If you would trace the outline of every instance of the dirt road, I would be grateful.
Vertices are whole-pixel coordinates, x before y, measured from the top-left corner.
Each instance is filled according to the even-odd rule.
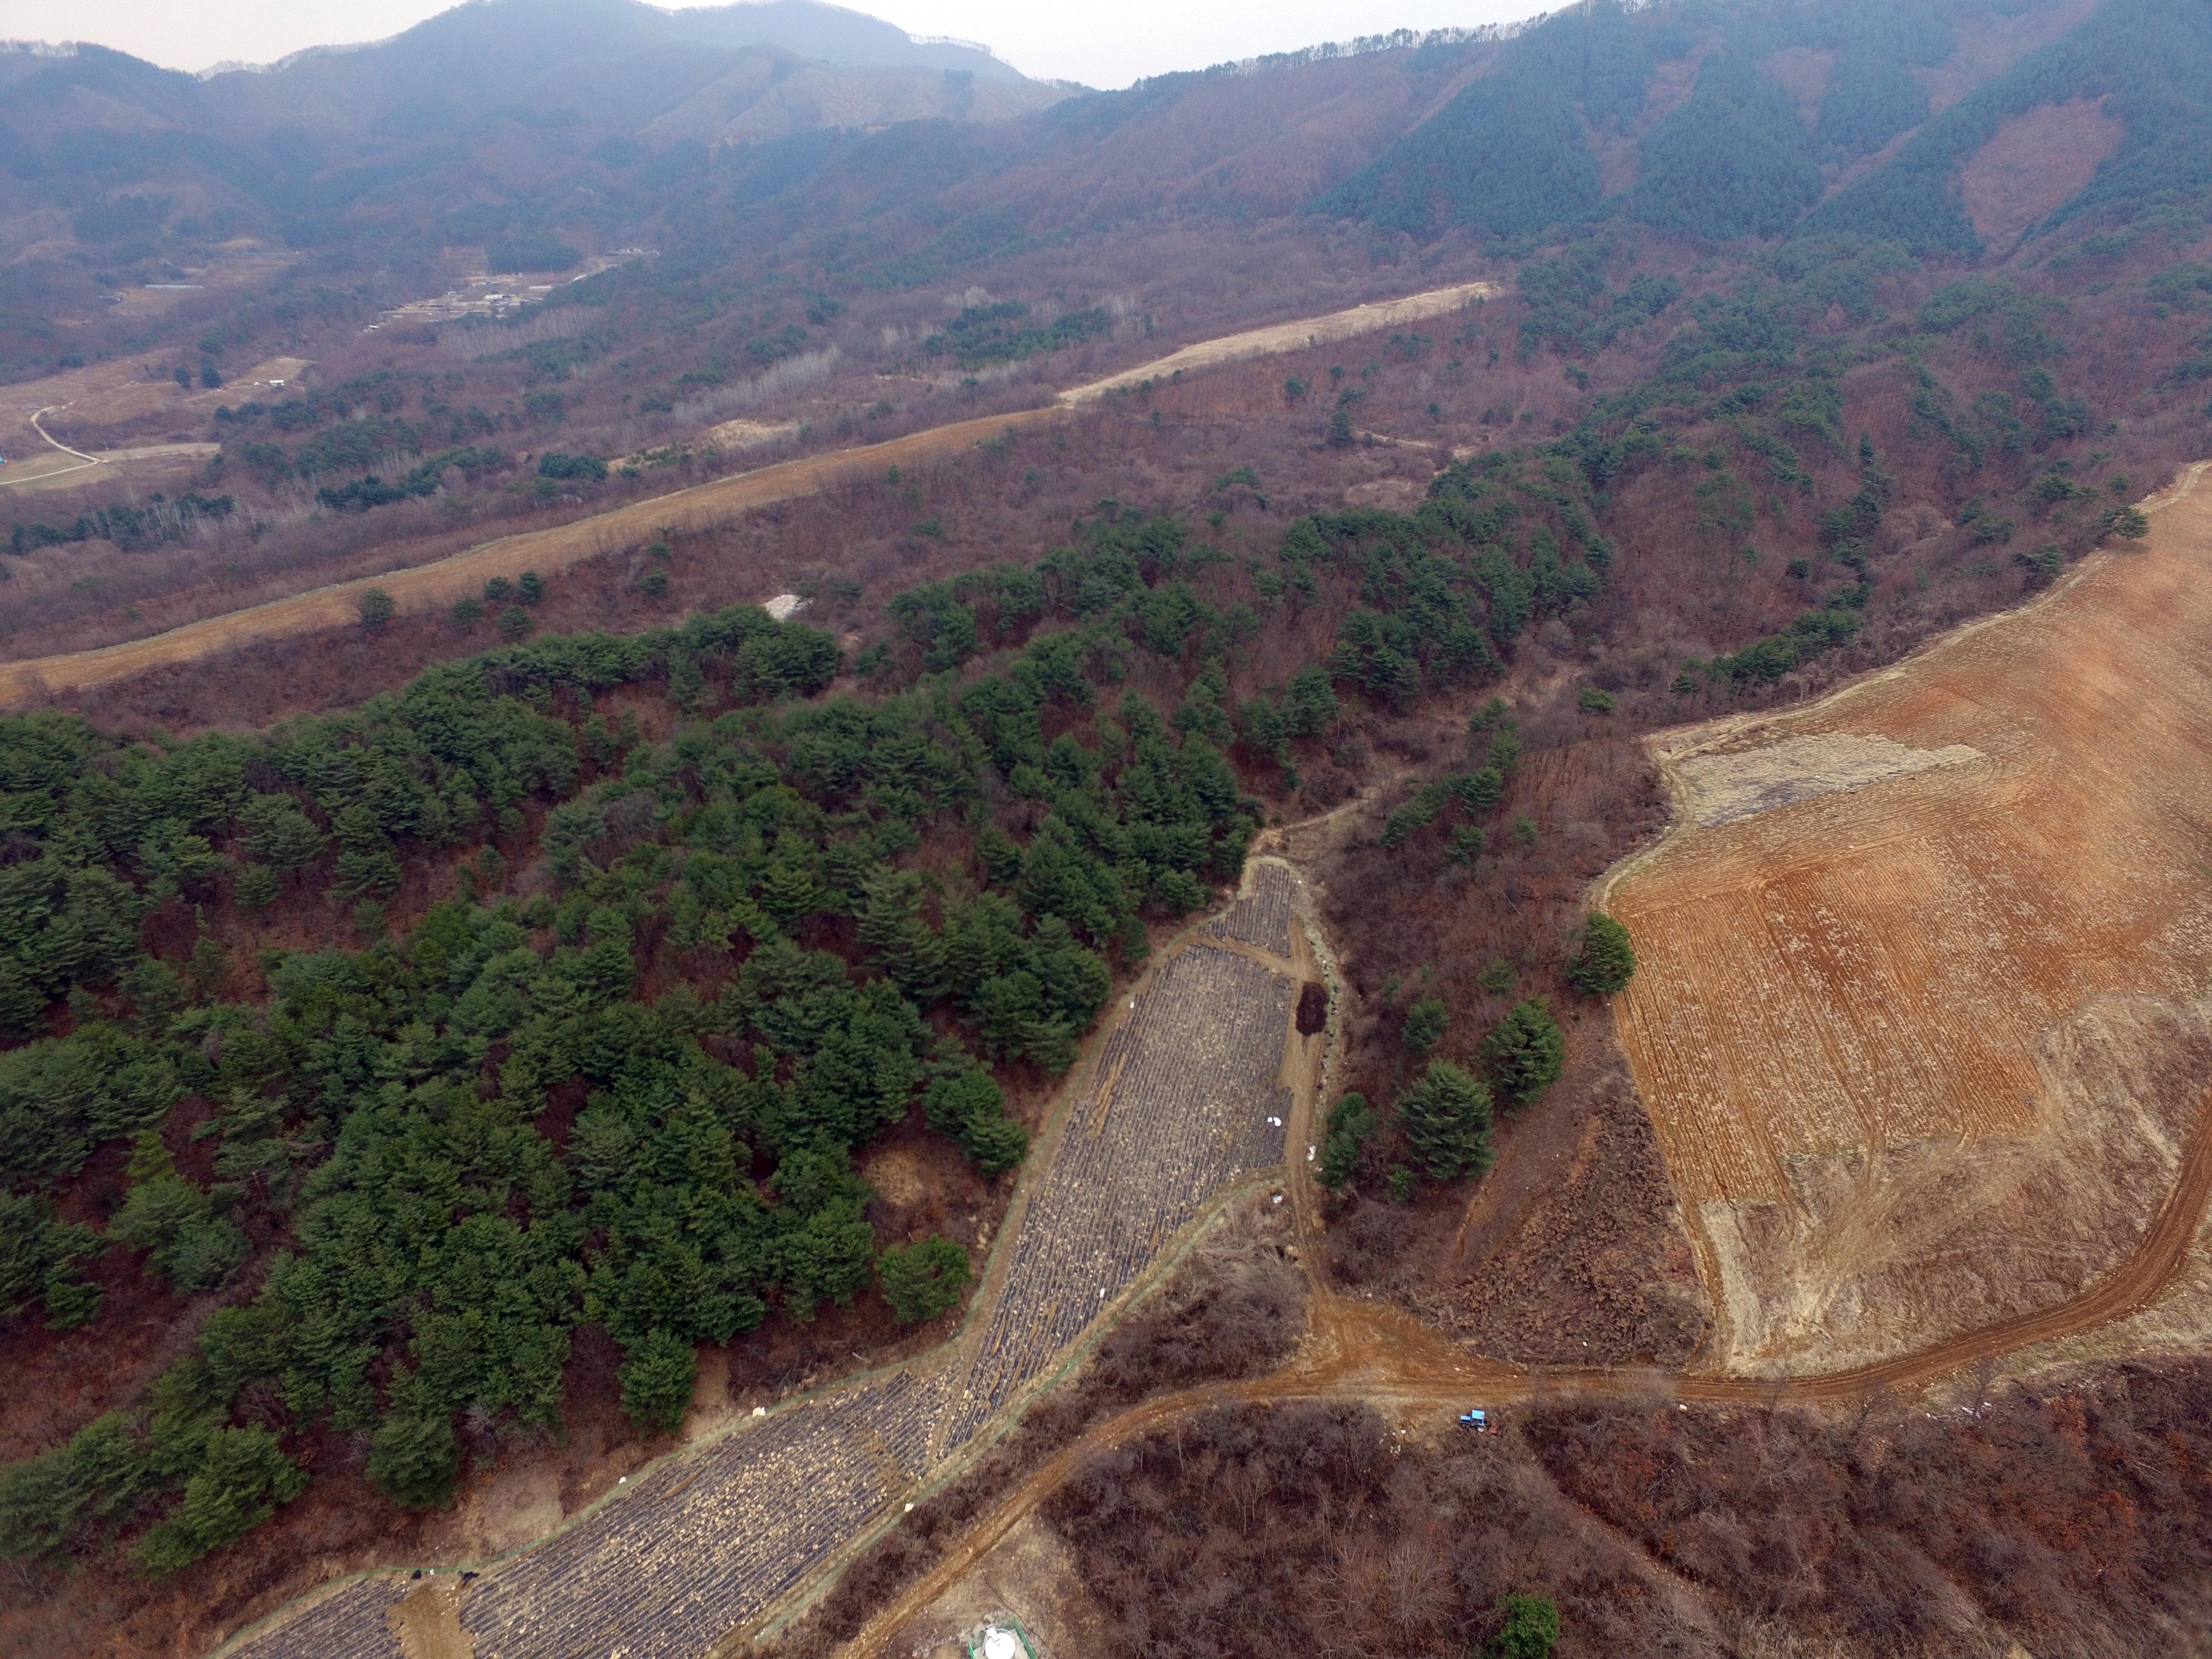
[[[1823,1404],[1924,1385],[2024,1347],[2093,1329],[2148,1307],[2178,1279],[2212,1197],[2212,1093],[2209,1093],[2179,1179],[2148,1233],[2120,1269],[2084,1296],[2057,1308],[1994,1324],[1913,1355],[1826,1376],[1768,1382],[1737,1377],[1669,1376],[1649,1370],[1531,1372],[1468,1356],[1394,1310],[1346,1300],[1316,1286],[1313,1337],[1298,1359],[1282,1373],[1247,1382],[1205,1385],[1147,1402],[1099,1425],[1048,1461],[965,1534],[954,1549],[885,1606],[845,1650],[854,1659],[891,1653],[890,1643],[1091,1457],[1182,1419],[1220,1407],[1333,1398],[1358,1401],[1400,1416],[1445,1418],[1475,1402],[1495,1407],[1549,1395],[1657,1394],[1681,1401],[1719,1405]]]
[[[1496,284],[1475,281],[1389,301],[1375,302],[1316,318],[1257,329],[1188,346],[1157,361],[1060,393],[1060,402],[1075,404],[1097,401],[1113,391],[1254,357],[1288,352],[1431,319],[1499,294]]]
[[[1010,429],[1066,417],[1066,410],[1055,406],[956,423],[872,446],[796,459],[636,502],[573,524],[501,538],[428,564],[323,586],[137,640],[87,651],[0,664],[0,707],[21,707],[51,692],[79,690],[121,679],[157,666],[200,659],[251,643],[357,623],[362,594],[380,586],[405,610],[424,609],[474,595],[491,576],[517,577],[526,569],[549,575],[595,556],[653,539],[664,528],[690,529],[720,521],[735,513],[819,490],[835,482],[962,450]]]
[[[101,457],[74,449],[52,436],[42,425],[42,416],[61,406],[50,404],[30,412],[27,425],[51,449],[20,459],[0,467],[0,484],[23,486],[46,483],[70,474],[90,470],[102,464]]]
[[[817,492],[831,483],[959,453],[1006,431],[1066,419],[1115,388],[1434,318],[1498,291],[1492,284],[1476,282],[1200,343],[1146,364],[1062,393],[1054,404],[1033,410],[955,422],[880,443],[791,460],[645,500],[568,525],[501,538],[427,564],[336,583],[140,639],[91,650],[0,664],[0,708],[23,707],[50,693],[76,690],[122,679],[155,667],[200,659],[253,642],[319,631],[356,621],[362,593],[380,586],[404,610],[430,608],[474,594],[490,576],[518,577],[526,568],[548,575],[592,557],[650,539],[663,527],[702,528],[750,508]],[[82,456],[80,465],[96,465],[102,458]]]
[[[0,465],[0,485],[25,489],[52,484],[65,477],[100,466],[154,459],[208,459],[220,453],[220,445],[208,442],[173,442],[92,453],[79,451],[62,443],[44,428],[40,417],[62,406],[52,405],[35,410],[28,416],[30,427],[52,449]]]

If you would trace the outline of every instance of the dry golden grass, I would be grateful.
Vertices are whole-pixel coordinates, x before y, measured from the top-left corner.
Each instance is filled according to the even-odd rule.
[[[2212,515],[2196,470],[2153,509],[2154,534],[2142,548],[2102,553],[2040,603],[1981,623],[1808,708],[1671,733],[1655,745],[1677,795],[1677,832],[1614,878],[1607,905],[1633,933],[1642,966],[1619,1006],[1623,1040],[1700,1243],[1704,1267],[1723,1314],[1711,1358],[1753,1370],[1832,1370],[2077,1295],[2136,1243],[2175,1174],[2212,1062]]]

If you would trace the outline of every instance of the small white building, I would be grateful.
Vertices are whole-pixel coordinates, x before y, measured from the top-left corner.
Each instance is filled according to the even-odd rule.
[[[1018,1622],[1007,1620],[984,1626],[969,1644],[969,1659],[1036,1659],[1036,1650]]]

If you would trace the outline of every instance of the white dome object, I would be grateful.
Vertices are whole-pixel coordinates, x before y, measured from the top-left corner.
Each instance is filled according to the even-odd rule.
[[[1014,1632],[1001,1626],[990,1629],[984,1633],[981,1650],[985,1659],[1024,1659],[1022,1644]]]

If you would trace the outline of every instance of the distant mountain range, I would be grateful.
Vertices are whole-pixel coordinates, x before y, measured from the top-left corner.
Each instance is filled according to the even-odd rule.
[[[647,244],[732,280],[901,287],[951,279],[1019,250],[1078,237],[1331,219],[1399,250],[1455,240],[1512,253],[1610,220],[1717,247],[1747,239],[1868,238],[1947,257],[2008,256],[2046,237],[2181,224],[2212,193],[2212,5],[2192,0],[1590,0],[1515,31],[1395,36],[1095,92],[1027,79],[981,47],[919,40],[861,13],[801,0],[669,12],[631,0],[471,0],[385,42],[308,51],[268,69],[185,76],[95,46],[0,48],[0,368],[21,368],[83,349],[129,349],[155,337],[100,295],[153,283],[225,281],[220,265],[258,248],[295,252],[283,282],[435,282],[462,250],[528,238],[577,253]]]
[[[1072,89],[1028,79],[981,47],[913,39],[889,23],[816,0],[775,0],[672,12],[631,0],[471,0],[388,40],[363,46],[310,49],[264,69],[228,68],[198,76],[167,70],[100,46],[0,47],[0,258],[75,240],[100,250],[144,240],[145,230],[188,218],[204,228],[278,234],[298,245],[327,240],[338,218],[437,173],[465,200],[472,174],[526,180],[610,138],[647,151],[769,139],[824,128],[867,129],[916,119],[995,120],[1042,109]]]

